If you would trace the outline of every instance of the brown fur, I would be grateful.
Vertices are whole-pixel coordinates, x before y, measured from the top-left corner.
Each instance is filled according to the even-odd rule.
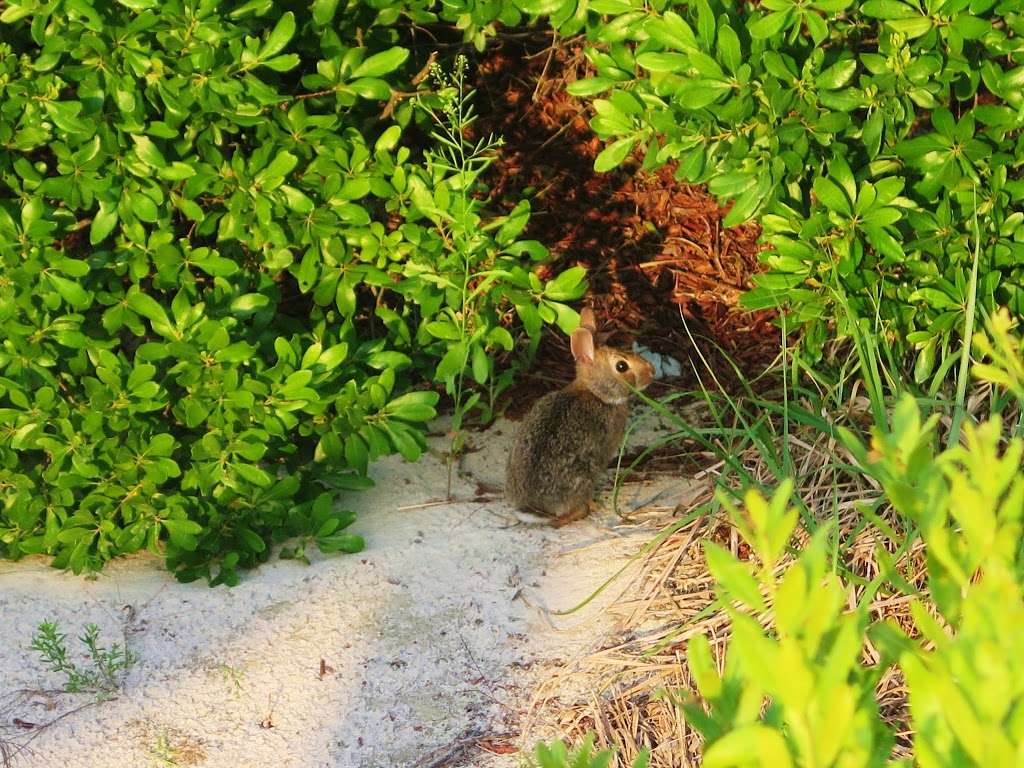
[[[628,415],[626,402],[630,393],[628,384],[643,390],[653,377],[653,367],[638,355],[606,347],[593,348],[590,334],[594,329],[592,315],[585,310],[580,329],[573,334],[573,351],[577,358],[576,378],[569,387],[542,397],[523,421],[507,461],[505,498],[518,508],[555,518],[553,524],[559,526],[585,516],[600,479],[618,449],[624,433]],[[615,369],[618,361],[625,361],[630,369],[621,373]]]

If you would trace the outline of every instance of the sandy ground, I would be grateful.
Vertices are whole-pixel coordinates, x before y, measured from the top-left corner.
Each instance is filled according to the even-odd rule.
[[[346,500],[361,515],[352,530],[367,537],[367,549],[358,555],[316,556],[311,565],[275,560],[251,573],[234,589],[178,584],[152,556],[117,561],[92,580],[51,570],[42,559],[0,564],[0,737],[25,746],[13,762],[25,768],[159,766],[357,768],[468,766],[494,768],[522,765],[522,754],[492,755],[480,745],[531,748],[534,729],[526,729],[531,694],[547,668],[599,644],[614,620],[604,608],[617,591],[613,588],[582,610],[564,618],[547,612],[574,606],[620,568],[651,535],[649,530],[622,528],[609,512],[559,530],[517,523],[503,502],[429,504],[445,494],[445,467],[435,454],[412,466],[394,456],[373,466],[376,488]],[[53,619],[72,637],[91,621],[99,625],[106,642],[125,642],[139,657],[117,699],[93,704],[91,695],[59,693],[62,683],[28,647],[38,623]],[[472,499],[478,481],[500,484],[509,428],[501,424],[474,440],[482,449],[468,456],[453,495],[458,499]],[[651,496],[649,487],[625,492],[627,504]]]

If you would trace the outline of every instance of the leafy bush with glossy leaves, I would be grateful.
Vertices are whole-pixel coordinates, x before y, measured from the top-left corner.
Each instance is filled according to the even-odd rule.
[[[597,74],[570,86],[571,93],[592,99],[594,131],[609,142],[595,162],[597,170],[613,169],[639,147],[646,168],[675,163],[679,179],[705,184],[723,202],[731,202],[726,225],[757,219],[764,228],[766,273],[743,301],[749,308],[784,306],[803,329],[806,346],[817,354],[828,337],[848,335],[851,318],[870,318],[896,354],[914,355],[914,378],[937,386],[947,378],[953,359],[950,349],[964,333],[965,313],[971,309],[974,240],[978,240],[976,303],[986,313],[1001,305],[1024,314],[1024,183],[1019,176],[1024,157],[1024,5],[1018,0],[811,0],[768,0],[761,4],[716,0],[637,2],[633,0],[517,0],[530,15],[545,14],[563,33],[585,31],[591,43],[586,53]]]
[[[162,547],[179,578],[235,583],[238,569],[266,560],[272,542],[299,537],[285,555],[301,557],[310,542],[324,551],[357,551],[363,540],[344,531],[354,516],[333,506],[336,490],[366,487],[368,462],[395,451],[414,461],[425,447],[421,424],[435,414],[437,392],[413,389],[426,378],[444,384],[454,373],[435,369],[449,347],[446,324],[462,306],[456,284],[481,279],[448,254],[447,228],[453,218],[485,217],[481,202],[455,209],[460,174],[418,151],[426,116],[397,92],[409,92],[418,66],[400,40],[395,22],[437,13],[432,4],[292,4],[134,0],[115,3],[23,0],[5,3],[0,16],[0,518],[0,552],[9,557],[46,552],[58,568],[93,569],[117,554]],[[573,312],[560,303],[583,292],[580,274],[544,286],[529,267],[547,255],[541,244],[516,240],[530,213],[525,202],[509,217],[488,219],[477,244],[478,271],[501,267],[501,276],[461,326],[473,339],[464,361],[481,384],[495,375],[488,352],[512,350],[513,338],[501,325],[517,311],[535,334],[543,321],[572,325]]]

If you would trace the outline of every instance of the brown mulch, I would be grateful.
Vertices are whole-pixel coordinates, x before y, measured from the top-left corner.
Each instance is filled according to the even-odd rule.
[[[737,301],[759,268],[756,224],[725,228],[721,223],[725,212],[703,188],[676,181],[672,165],[651,173],[640,171],[638,157],[609,173],[595,173],[592,162],[604,146],[588,126],[588,104],[565,93],[565,85],[588,74],[582,39],[565,41],[552,48],[550,36],[497,37],[474,65],[478,122],[475,133],[500,135],[505,143],[489,174],[493,200],[510,208],[528,189],[533,215],[524,237],[537,239],[550,249],[555,271],[577,264],[587,267],[591,285],[586,299],[594,308],[612,343],[627,345],[634,340],[682,362],[683,374],[674,386],[692,386],[699,376],[708,385],[712,374],[727,387],[736,379],[730,359],[747,377],[758,375],[778,355],[780,336],[771,313],[739,310]],[[524,388],[542,391],[573,376],[565,340],[549,333],[541,346],[535,367],[542,381],[526,382]]]

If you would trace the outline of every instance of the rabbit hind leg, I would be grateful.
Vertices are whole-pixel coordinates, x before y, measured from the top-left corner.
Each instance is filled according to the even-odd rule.
[[[559,528],[584,518],[596,511],[600,509],[600,505],[594,500],[588,500],[572,506],[566,511],[561,513],[552,519],[551,524],[554,527]]]

